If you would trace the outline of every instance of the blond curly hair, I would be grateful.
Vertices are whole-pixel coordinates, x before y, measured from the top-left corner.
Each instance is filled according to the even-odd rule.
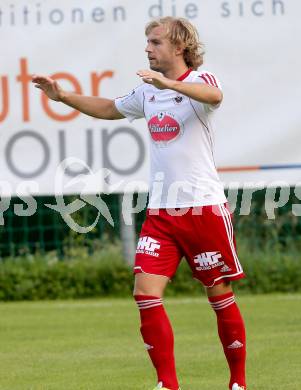
[[[166,27],[167,37],[173,45],[183,45],[183,55],[186,65],[196,71],[203,63],[204,49],[204,44],[200,41],[198,32],[196,28],[186,19],[183,18],[165,17],[150,22],[146,25],[145,34],[148,35],[152,29],[156,27],[162,26]]]

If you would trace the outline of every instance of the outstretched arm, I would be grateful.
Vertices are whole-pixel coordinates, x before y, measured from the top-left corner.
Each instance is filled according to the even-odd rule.
[[[223,95],[221,91],[216,87],[210,85],[198,83],[191,83],[174,80],[169,79],[162,75],[161,73],[149,70],[142,70],[137,72],[137,75],[141,77],[143,81],[154,86],[159,89],[170,89],[180,93],[189,97],[192,99],[206,104],[215,105],[219,104],[223,100]]]
[[[40,75],[34,75],[32,81],[35,85],[35,87],[40,89],[51,99],[55,101],[61,102],[83,113],[96,118],[112,120],[117,119],[121,119],[125,117],[117,110],[115,105],[114,100],[96,97],[85,96],[72,93],[64,91],[57,82],[49,77]]]

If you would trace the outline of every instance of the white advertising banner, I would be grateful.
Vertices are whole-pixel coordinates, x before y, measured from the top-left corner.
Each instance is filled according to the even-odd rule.
[[[97,192],[146,191],[148,174],[148,134],[145,122],[141,119],[130,124],[127,120],[113,121],[98,120],[79,113],[60,103],[50,101],[30,83],[33,73],[46,74],[57,79],[64,88],[88,95],[112,98],[125,94],[140,83],[135,71],[148,67],[145,49],[144,25],[153,18],[168,15],[186,17],[196,25],[206,46],[205,67],[216,74],[223,84],[224,101],[215,118],[215,156],[222,180],[227,184],[256,186],[267,185],[272,182],[281,181],[293,185],[301,181],[301,85],[300,24],[301,2],[296,0],[227,0],[116,0],[12,1],[2,0],[0,4],[0,137],[1,194],[52,194],[62,186],[64,193],[84,192],[89,193]],[[80,173],[89,173],[92,179],[83,185],[76,176]],[[58,168],[59,163],[68,157],[74,159],[67,166]]]

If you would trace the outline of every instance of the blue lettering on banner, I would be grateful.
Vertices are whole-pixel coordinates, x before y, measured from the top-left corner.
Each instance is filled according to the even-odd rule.
[[[220,12],[221,17],[225,18],[236,17],[247,17],[251,16],[258,17],[262,17],[270,15],[275,16],[284,16],[286,9],[284,0],[254,0],[246,3],[245,1],[237,0],[230,0],[228,1],[223,1],[220,6],[221,14]]]
[[[131,4],[131,0],[124,1],[124,5],[109,6],[105,7],[95,6],[88,7],[86,2],[78,3],[75,8],[71,1],[65,3],[64,7],[59,7],[51,8],[51,1],[46,1],[37,3],[21,4],[17,2],[4,5],[0,5],[0,29],[4,27],[39,26],[46,25],[53,28],[63,25],[97,24],[112,23],[120,23],[129,22],[131,18],[145,18],[149,20],[170,15],[176,17],[181,16],[193,21],[200,16],[201,12],[204,16],[203,2],[194,1],[188,0],[184,1],[176,0],[148,0],[142,14],[138,15],[127,8],[127,4]],[[286,0],[252,0],[248,1],[240,0],[217,1],[207,0],[208,3],[217,3],[217,7],[214,5],[216,12],[216,17],[226,18],[237,17],[252,17],[261,18],[265,16],[275,16],[280,17],[285,15],[286,11]]]
[[[138,131],[130,127],[119,127],[113,130],[101,129],[100,133],[100,143],[96,144],[93,129],[87,129],[85,132],[85,142],[82,143],[84,152],[86,156],[85,161],[88,167],[95,168],[95,155],[100,154],[103,156],[102,167],[108,169],[112,172],[124,176],[135,174],[145,164],[146,147],[142,138]],[[53,157],[51,146],[47,139],[38,132],[31,130],[21,130],[10,137],[4,147],[5,162],[10,172],[17,177],[24,179],[33,179],[39,177],[46,172]],[[121,136],[126,136],[132,139],[136,145],[137,151],[129,167],[118,166],[113,156],[110,152],[110,144]],[[42,158],[36,155],[31,158],[36,159],[34,170],[28,170],[19,159],[15,159],[16,155],[15,151],[17,147],[25,149],[26,145],[29,140],[33,140],[38,143]],[[68,139],[64,130],[59,130],[57,134],[58,138],[58,147],[59,163],[71,155],[68,149]],[[68,166],[64,173],[70,177],[75,177],[80,174],[85,174],[90,173],[84,169],[79,172]]]

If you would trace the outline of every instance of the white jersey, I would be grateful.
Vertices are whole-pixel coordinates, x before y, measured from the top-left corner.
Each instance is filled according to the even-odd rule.
[[[150,175],[149,208],[180,208],[218,204],[226,202],[223,187],[216,170],[213,154],[213,135],[209,118],[210,114],[216,107],[201,103],[170,89],[160,90],[149,84],[143,83],[126,96],[115,99],[116,109],[131,122],[135,119],[146,117],[150,138],[150,160],[151,170]],[[190,70],[177,80],[185,82],[204,83],[221,88],[219,81],[212,73],[205,71],[200,72]]]

